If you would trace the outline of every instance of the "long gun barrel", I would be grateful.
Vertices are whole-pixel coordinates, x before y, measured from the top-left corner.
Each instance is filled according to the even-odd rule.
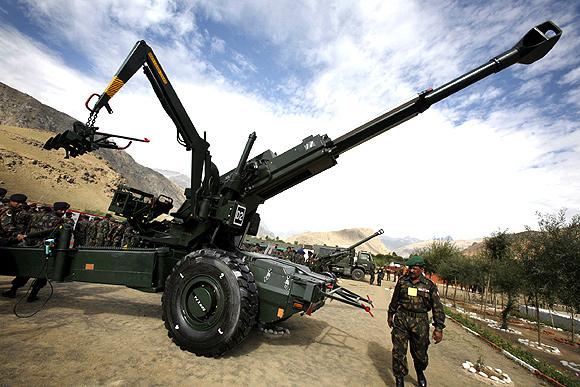
[[[378,236],[383,234],[385,232],[381,229],[378,230],[378,231],[371,235],[355,243],[347,248],[347,250],[352,250],[370,240]]]
[[[561,35],[561,29],[552,22],[548,21],[533,28],[511,49],[492,59],[487,63],[433,90],[429,89],[421,93],[416,97],[334,140],[335,149],[331,152],[337,156],[354,147],[412,118],[428,109],[431,105],[475,83],[516,63],[530,64],[544,57],[556,43]]]
[[[530,64],[542,58],[556,44],[562,33],[561,29],[552,22],[548,21],[531,29],[514,47],[495,57],[488,62],[437,88],[423,91],[419,95],[395,108],[333,140],[325,135],[308,136],[302,143],[276,157],[269,151],[255,158],[267,161],[268,171],[254,179],[246,189],[247,195],[255,195],[263,201],[280,193],[335,165],[339,155],[416,116],[427,109],[433,104],[492,74],[500,71],[516,63]]]

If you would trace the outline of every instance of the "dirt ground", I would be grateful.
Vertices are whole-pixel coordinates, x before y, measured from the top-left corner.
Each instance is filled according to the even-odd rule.
[[[362,311],[334,301],[311,316],[294,316],[283,324],[292,331],[290,335],[277,336],[254,331],[247,340],[224,357],[217,359],[202,358],[181,350],[169,340],[161,319],[160,294],[143,293],[126,287],[80,283],[56,283],[54,295],[44,309],[33,317],[25,319],[16,318],[12,312],[15,300],[0,298],[0,385],[18,386],[85,385],[242,385],[272,385],[295,386],[315,384],[326,386],[368,386],[395,385],[391,370],[391,342],[386,320],[386,312],[391,295],[392,282],[384,282],[383,287],[371,286],[367,283],[341,280],[342,284],[357,292],[370,295],[375,301],[374,319]],[[513,381],[512,386],[537,386],[546,384],[477,339],[453,322],[448,321],[443,342],[429,347],[430,365],[426,372],[430,386],[477,386],[491,383],[462,370],[461,364],[466,360],[475,361],[481,356],[488,365],[506,371]],[[18,313],[25,313],[41,305],[22,303]],[[11,278],[0,276],[0,291],[7,289]],[[416,385],[416,375],[412,372],[406,379],[407,385]],[[44,288],[42,299],[48,294]]]

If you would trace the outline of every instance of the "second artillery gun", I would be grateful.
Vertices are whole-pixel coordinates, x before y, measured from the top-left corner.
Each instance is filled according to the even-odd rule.
[[[355,251],[356,248],[376,237],[383,234],[383,230],[381,229],[371,235],[362,239],[348,247],[344,248],[339,247],[315,246],[314,250],[316,254],[316,260],[309,265],[310,270],[321,273],[328,273],[336,275],[349,276],[354,280],[363,280],[365,275],[368,274],[376,268],[371,253],[364,251]]]
[[[65,148],[68,156],[77,156],[100,148],[121,149],[111,139],[120,138],[147,142],[149,140],[111,135],[99,131],[94,122],[102,107],[112,114],[109,101],[141,67],[163,107],[177,128],[178,142],[192,152],[191,185],[185,191],[186,202],[172,214],[172,220],[157,220],[158,215],[169,213],[173,206],[172,199],[121,186],[115,193],[109,210],[127,219],[139,234],[139,248],[120,250],[91,247],[69,248],[70,232],[65,226],[59,233],[56,248],[0,247],[0,274],[48,278],[57,281],[77,281],[124,285],[144,291],[162,291],[162,315],[169,337],[183,349],[205,356],[218,356],[237,345],[247,337],[256,322],[273,323],[286,319],[296,313],[310,314],[324,305],[326,299],[330,298],[370,311],[372,302],[339,286],[333,277],[312,271],[308,267],[262,254],[243,251],[239,248],[245,234],[256,235],[260,220],[257,208],[265,201],[335,165],[341,154],[425,111],[429,106],[486,77],[517,63],[530,64],[543,57],[561,37],[561,30],[551,21],[532,28],[515,46],[481,66],[438,88],[426,90],[396,108],[333,140],[326,135],[312,135],[280,155],[268,150],[249,158],[256,136],[250,134],[236,168],[222,175],[211,159],[208,142],[199,135],[151,48],[143,40],[137,43],[110,83],[93,106],[89,106],[90,98],[85,104],[91,113],[86,124],[76,122],[72,128],[46,141],[45,149]]]

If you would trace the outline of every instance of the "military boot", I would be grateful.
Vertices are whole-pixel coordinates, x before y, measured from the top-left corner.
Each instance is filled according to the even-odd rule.
[[[404,376],[399,376],[401,377],[396,377],[396,387],[404,387]]]
[[[2,292],[2,296],[4,297],[11,298],[15,298],[16,296],[17,288],[13,287],[10,287],[12,288],[6,291]]]
[[[27,302],[33,302],[37,300],[38,300],[38,296],[37,296],[40,289],[36,288],[33,286],[27,298]]]
[[[427,387],[427,383],[426,378],[423,371],[421,371],[417,370],[417,376],[418,386],[421,387]]]
[[[37,294],[36,294],[32,292],[28,295],[27,300],[28,303],[33,302],[37,300],[38,300],[38,298]]]

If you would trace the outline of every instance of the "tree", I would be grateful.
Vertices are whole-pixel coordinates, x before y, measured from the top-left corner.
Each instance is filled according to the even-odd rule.
[[[516,306],[517,297],[522,288],[523,282],[523,267],[521,261],[515,258],[510,236],[506,231],[499,231],[484,240],[484,248],[485,254],[490,264],[490,272],[485,291],[487,295],[490,285],[496,289],[507,294],[508,300],[502,313],[502,320],[501,329],[508,329],[508,319],[512,311]]]
[[[443,241],[433,241],[429,247],[419,252],[423,254],[421,254],[425,260],[426,264],[425,269],[426,272],[431,274],[433,273],[437,273],[440,265],[447,260],[451,259],[456,256],[460,254],[460,252],[456,245],[452,241],[446,240]]]
[[[446,257],[443,261],[439,263],[437,273],[446,283],[445,298],[448,298],[448,285],[451,281],[454,285],[453,306],[455,306],[456,299],[457,285],[461,279],[463,262],[466,260],[458,250],[457,253]]]
[[[539,301],[541,300],[552,306],[557,300],[564,304],[571,314],[572,328],[572,340],[574,340],[574,314],[580,311],[580,300],[577,294],[576,286],[580,273],[580,215],[574,215],[568,223],[566,219],[565,210],[561,210],[554,214],[547,214],[537,213],[539,231],[532,231],[530,227],[526,227],[527,231],[522,248],[522,258],[525,263],[527,280],[530,285],[530,291],[536,299],[536,315],[538,322],[538,343],[540,339],[539,312]]]

